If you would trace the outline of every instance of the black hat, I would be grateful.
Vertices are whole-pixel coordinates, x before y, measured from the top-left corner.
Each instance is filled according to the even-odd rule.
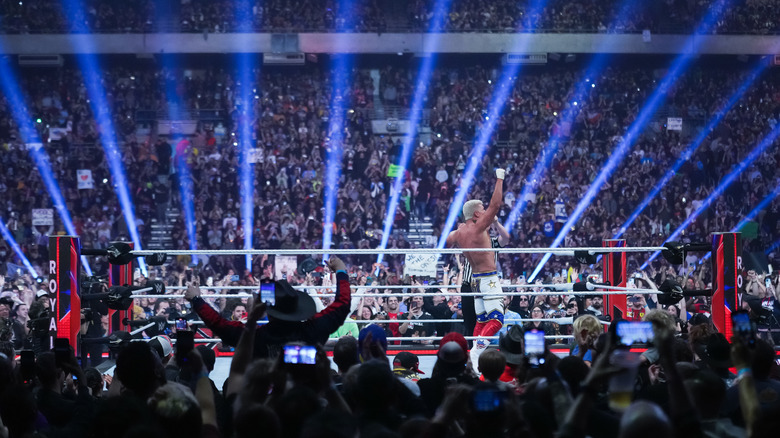
[[[393,361],[394,366],[398,365],[404,368],[409,369],[419,374],[423,374],[425,373],[419,370],[419,361],[418,357],[414,354],[410,352],[404,351],[400,351],[395,357]]]
[[[707,340],[704,352],[704,361],[712,367],[719,368],[727,368],[732,366],[731,362],[730,351],[731,346],[723,334],[719,333],[713,333]]]
[[[499,341],[499,346],[500,350],[505,356],[507,363],[517,365],[522,364],[524,359],[524,351],[523,347],[524,333],[523,328],[519,325],[513,325],[505,335],[501,334]]]
[[[288,321],[303,321],[312,317],[316,312],[316,308],[314,300],[306,293],[296,290],[285,280],[279,280],[274,282],[275,288],[275,304],[268,307],[267,312],[268,316],[281,320]]]

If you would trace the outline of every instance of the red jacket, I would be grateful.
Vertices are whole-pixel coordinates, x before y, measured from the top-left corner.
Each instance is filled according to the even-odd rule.
[[[313,345],[319,344],[324,345],[330,334],[337,330],[344,322],[349,312],[351,297],[349,278],[346,273],[340,272],[336,274],[337,280],[336,296],[333,303],[306,321],[296,322],[273,320],[266,324],[258,325],[255,337],[254,357],[275,357],[280,353],[283,345],[289,342],[302,342]],[[245,325],[239,321],[232,321],[221,317],[219,313],[201,298],[192,299],[192,308],[200,317],[208,328],[226,344],[232,346],[236,346]]]

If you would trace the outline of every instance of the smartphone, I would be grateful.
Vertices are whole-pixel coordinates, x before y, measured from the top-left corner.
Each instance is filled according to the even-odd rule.
[[[232,282],[236,282],[239,281],[239,275],[233,275],[230,277],[230,281]]]
[[[424,280],[423,283],[423,285],[428,285],[429,283],[429,281],[428,280]]]
[[[492,389],[483,389],[479,390],[475,390],[472,396],[472,407],[475,412],[494,412],[502,408],[503,402],[502,392]]]
[[[740,311],[733,312],[731,316],[732,322],[733,332],[743,340],[748,346],[753,347],[755,344],[756,335],[755,331],[755,327],[751,321],[750,321],[748,312],[744,310],[738,310]]]
[[[55,362],[57,367],[61,367],[65,363],[69,362],[70,352],[70,348],[69,339],[65,338],[54,338],[54,346]]]
[[[206,279],[206,284],[208,287],[212,287],[213,285],[213,277],[211,276]]]
[[[260,292],[260,300],[265,303],[269,306],[275,306],[275,283],[271,282],[261,283]]]
[[[175,322],[175,327],[177,332],[181,331],[185,331],[188,329],[187,324],[187,322],[185,318],[177,318]]]
[[[20,373],[23,383],[27,384],[32,383],[35,373],[35,355],[34,351],[30,350],[22,350],[20,353]]]
[[[188,283],[192,281],[193,272],[189,269],[186,269],[185,272],[185,279]]]
[[[176,359],[180,364],[186,361],[189,354],[194,348],[194,332],[187,330],[183,330],[181,331],[177,331],[176,336]]]
[[[654,337],[652,322],[646,321],[628,321],[622,320],[617,322],[616,332],[618,337],[618,341],[621,345],[630,346],[636,344],[652,344]]]
[[[316,361],[316,347],[297,343],[292,343],[284,346],[283,359],[285,364],[296,365],[314,365]]]
[[[538,330],[529,330],[524,333],[525,349],[525,355],[528,361],[528,364],[533,368],[537,368],[545,362],[544,356],[545,350],[545,344],[544,331]]]
[[[765,287],[771,287],[771,278],[767,277],[765,279]]]

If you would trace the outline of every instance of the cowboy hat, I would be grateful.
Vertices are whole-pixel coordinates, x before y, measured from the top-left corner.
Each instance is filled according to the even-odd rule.
[[[499,341],[499,348],[506,358],[507,363],[517,365],[522,364],[524,360],[524,351],[523,347],[524,333],[523,328],[519,325],[513,325],[506,333],[501,335]]]
[[[277,319],[287,321],[304,321],[316,314],[316,306],[314,300],[306,293],[296,290],[285,280],[279,280],[274,282],[274,292],[275,300],[274,305],[268,307],[267,312],[268,316]]]

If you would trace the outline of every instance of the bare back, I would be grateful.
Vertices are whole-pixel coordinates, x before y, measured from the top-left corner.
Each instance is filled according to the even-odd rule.
[[[476,220],[469,220],[455,232],[455,241],[458,246],[462,248],[492,248],[490,237],[488,233],[488,228],[484,228],[478,224]],[[486,251],[484,252],[464,252],[464,255],[471,265],[474,273],[496,270],[495,259],[495,251]]]

